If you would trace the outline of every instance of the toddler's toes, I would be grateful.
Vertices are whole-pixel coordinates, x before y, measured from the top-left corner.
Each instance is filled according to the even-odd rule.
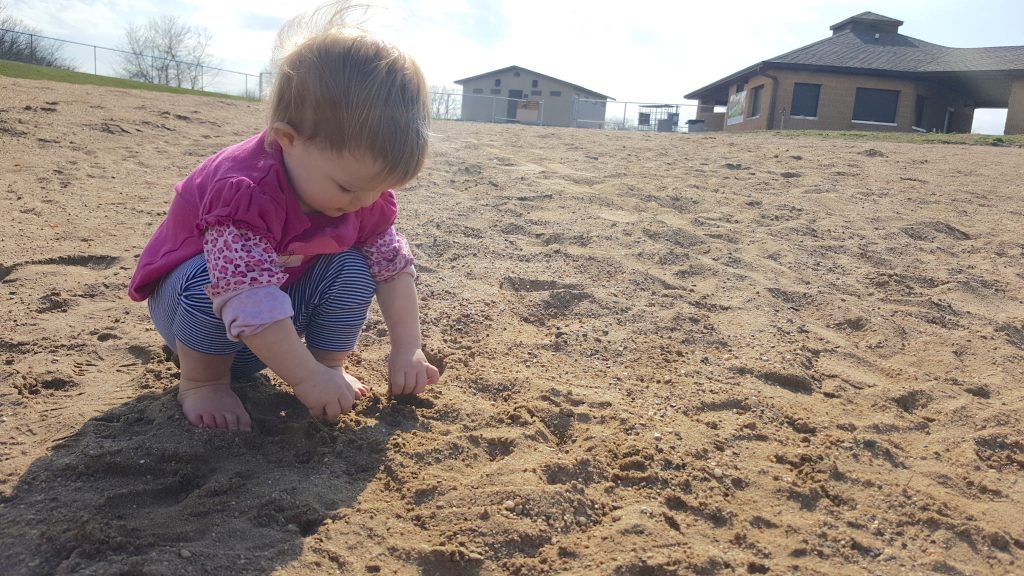
[[[202,423],[200,427],[205,428],[217,428],[216,418],[212,413],[208,412],[202,412],[200,416]]]

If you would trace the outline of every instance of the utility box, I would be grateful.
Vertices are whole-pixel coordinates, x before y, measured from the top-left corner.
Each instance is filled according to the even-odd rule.
[[[702,132],[706,131],[705,125],[705,121],[701,119],[692,119],[687,121],[687,130],[691,133]]]

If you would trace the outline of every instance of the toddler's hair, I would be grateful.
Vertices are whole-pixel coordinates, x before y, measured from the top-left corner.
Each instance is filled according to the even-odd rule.
[[[348,21],[352,13],[361,8],[343,0],[322,6],[310,14],[292,18],[278,33],[274,54],[276,77],[271,99],[270,124],[285,122],[297,131],[300,136],[331,152],[365,154],[382,164],[384,178],[395,186],[407,183],[421,171],[427,153],[429,124],[429,98],[424,77],[419,67],[411,57]]]

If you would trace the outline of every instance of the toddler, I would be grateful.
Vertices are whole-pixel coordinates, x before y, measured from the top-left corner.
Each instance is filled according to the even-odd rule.
[[[250,431],[252,420],[230,386],[231,377],[253,374],[268,366],[288,384],[313,417],[333,422],[369,390],[345,370],[375,294],[390,336],[389,389],[393,395],[418,394],[439,379],[438,370],[427,361],[421,349],[413,259],[407,241],[393,226],[399,209],[393,189],[411,181],[422,168],[427,150],[429,109],[425,80],[415,61],[395,48],[346,24],[347,2],[322,7],[310,19],[294,19],[279,32],[275,55],[277,71],[267,130],[208,158],[178,185],[167,215],[143,251],[128,290],[134,301],[147,300],[156,329],[179,357],[181,374],[178,397],[188,422],[197,427]],[[296,28],[313,24],[318,30],[292,46],[285,45]]]

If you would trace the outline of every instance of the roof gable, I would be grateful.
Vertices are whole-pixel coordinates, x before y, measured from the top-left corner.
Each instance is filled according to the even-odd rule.
[[[526,72],[554,81],[571,86],[577,89],[594,95],[598,97],[611,100],[615,100],[614,98],[570,82],[531,70],[515,65],[487,72],[458,80],[453,83],[461,85],[469,81],[492,75],[502,74],[509,71],[516,70]]]

